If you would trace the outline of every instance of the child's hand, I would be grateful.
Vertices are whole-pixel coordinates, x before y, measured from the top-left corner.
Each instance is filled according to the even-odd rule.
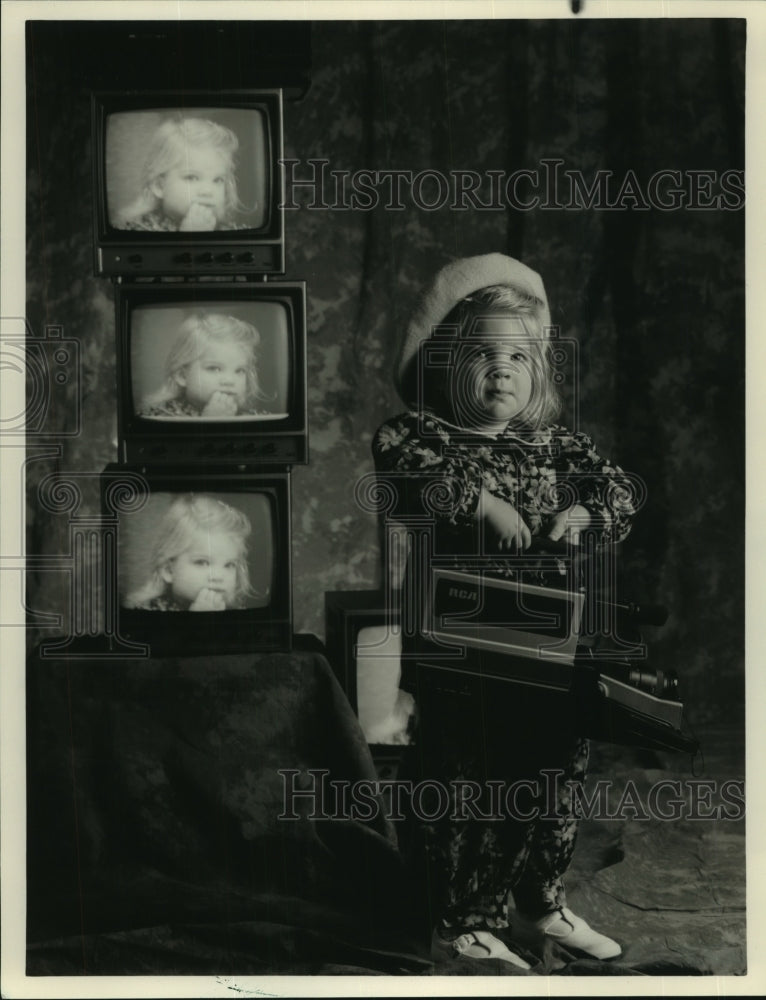
[[[202,416],[232,416],[237,414],[237,398],[231,393],[220,391],[215,391],[207,402],[202,411]]]
[[[573,545],[578,545],[580,532],[589,526],[591,520],[591,516],[588,510],[579,504],[575,505],[557,514],[553,518],[548,537],[553,540],[563,539]]]
[[[179,225],[179,231],[210,231],[215,229],[217,223],[217,219],[214,210],[208,206],[197,203],[192,203]]]
[[[531,543],[531,535],[530,530],[517,510],[509,503],[490,493],[486,489],[482,489],[478,512],[478,516],[496,538],[498,548],[507,550],[528,548]]]
[[[200,592],[190,606],[189,610],[194,611],[218,611],[225,610],[225,599],[222,592],[205,587]]]

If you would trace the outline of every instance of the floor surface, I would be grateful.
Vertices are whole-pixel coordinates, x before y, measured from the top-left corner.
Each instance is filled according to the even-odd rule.
[[[584,820],[567,887],[571,909],[619,941],[623,948],[622,964],[642,969],[648,966],[682,974],[685,966],[702,974],[737,975],[746,973],[744,766],[742,735],[723,727],[697,734],[703,747],[692,768],[689,756],[593,743],[590,773],[586,787],[592,797],[598,781],[609,781],[606,812],[621,817]]]

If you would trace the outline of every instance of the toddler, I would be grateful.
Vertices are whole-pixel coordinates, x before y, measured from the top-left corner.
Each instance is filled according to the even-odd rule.
[[[265,398],[259,387],[255,352],[261,336],[252,324],[226,314],[196,312],[185,317],[181,323],[165,364],[165,379],[160,389],[145,400],[138,415],[145,417],[171,416],[228,417],[257,415],[259,411],[252,407],[256,400]]]
[[[385,423],[374,436],[373,451],[378,475],[394,488],[398,506],[393,516],[429,522],[432,552],[458,568],[516,578],[518,557],[538,535],[576,543],[584,528],[603,546],[625,538],[632,513],[629,485],[620,469],[598,455],[589,437],[554,423],[559,406],[549,354],[550,317],[543,283],[536,273],[513,258],[492,254],[454,262],[442,269],[409,324],[397,364],[396,386],[411,410]],[[572,789],[584,780],[589,748],[571,717],[558,717],[544,691],[498,682],[494,688],[471,676],[459,695],[415,665],[414,648],[405,628],[401,687],[414,693],[420,710],[415,751],[403,766],[412,768],[414,779],[439,779],[448,790],[455,780],[474,780],[483,792],[478,808],[487,816],[489,780],[540,786],[543,769],[561,771],[554,818],[528,819],[529,810],[503,814],[503,821],[461,818],[457,801],[444,818],[409,830],[415,876],[424,879],[424,918],[434,930],[434,948],[481,958],[493,957],[528,968],[496,933],[508,928],[510,895],[516,906],[509,942],[554,940],[591,958],[606,959],[620,954],[619,944],[594,930],[567,907],[562,879],[571,859],[578,824]],[[413,557],[406,570],[402,609],[417,624],[428,565]],[[440,361],[427,352],[438,341]]]
[[[142,170],[140,194],[134,202],[119,212],[114,222],[117,228],[133,230],[195,232],[244,228],[233,220],[236,211],[240,209],[235,172],[235,155],[239,146],[237,137],[230,129],[207,119],[195,118],[173,118],[160,123],[151,139]]]
[[[126,597],[125,606],[129,608],[164,611],[215,611],[243,607],[246,599],[254,595],[250,585],[247,558],[247,540],[251,532],[251,525],[247,516],[227,503],[206,495],[188,494],[173,501],[158,526],[150,578],[144,585]]]

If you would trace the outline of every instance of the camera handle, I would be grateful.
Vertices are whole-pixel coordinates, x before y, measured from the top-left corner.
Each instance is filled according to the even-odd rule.
[[[611,609],[624,621],[637,625],[662,626],[666,623],[669,613],[665,605],[640,603],[629,601],[604,601],[597,598],[593,600],[600,608]],[[570,559],[587,558],[587,552],[584,556],[580,547],[564,540],[556,540],[543,536],[537,536],[532,539],[531,545],[524,551],[524,555],[552,555]]]

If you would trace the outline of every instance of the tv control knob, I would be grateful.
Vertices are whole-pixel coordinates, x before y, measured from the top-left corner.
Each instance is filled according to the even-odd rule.
[[[132,264],[141,264],[143,259],[141,254],[134,253],[128,256],[128,261]]]
[[[205,264],[213,262],[214,258],[213,254],[210,252],[207,252],[200,254],[198,259],[201,263],[205,263]]]
[[[230,252],[226,252],[218,256],[218,261],[222,263],[231,263],[234,259],[234,255]]]
[[[255,254],[249,251],[238,255],[237,259],[241,262],[246,263],[253,263],[255,260]]]
[[[190,264],[193,262],[193,258],[192,254],[188,252],[184,252],[176,256],[175,260],[179,263],[186,264]]]

